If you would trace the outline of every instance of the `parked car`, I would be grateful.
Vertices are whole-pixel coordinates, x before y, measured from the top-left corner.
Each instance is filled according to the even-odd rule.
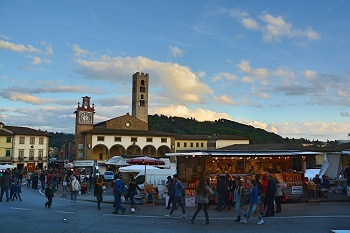
[[[113,171],[105,171],[104,176],[104,181],[113,181],[114,179],[115,174],[114,173]]]

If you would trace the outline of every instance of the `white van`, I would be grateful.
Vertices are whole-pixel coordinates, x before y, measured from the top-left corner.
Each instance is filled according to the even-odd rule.
[[[158,190],[162,190],[165,186],[167,181],[167,177],[169,176],[173,177],[173,175],[177,173],[176,169],[159,169],[155,170],[143,170],[138,173],[135,177],[135,181],[137,185],[141,188],[143,188],[145,183],[153,184],[154,187],[158,187]],[[145,173],[146,171],[146,175],[145,177]]]

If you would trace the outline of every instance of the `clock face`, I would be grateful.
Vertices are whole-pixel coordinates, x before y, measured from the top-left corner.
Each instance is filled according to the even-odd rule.
[[[92,113],[90,112],[80,112],[79,119],[80,120],[80,124],[92,124]]]
[[[131,123],[130,125],[130,122],[126,122],[125,125],[126,127],[130,127]]]

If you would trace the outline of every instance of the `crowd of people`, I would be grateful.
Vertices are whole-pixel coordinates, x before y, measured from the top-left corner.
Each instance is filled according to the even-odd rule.
[[[250,179],[245,179],[239,176],[234,177],[229,175],[216,177],[216,186],[212,189],[203,177],[199,179],[195,190],[197,208],[191,217],[190,222],[194,224],[197,216],[202,209],[204,211],[205,221],[203,224],[209,224],[209,214],[208,212],[210,200],[216,195],[215,210],[219,212],[224,210],[228,211],[233,208],[237,217],[234,221],[247,224],[250,219],[251,215],[255,214],[258,220],[257,225],[264,224],[263,218],[270,217],[282,212],[282,208],[281,204],[285,194],[283,190],[283,184],[278,181],[272,174],[256,175]],[[102,178],[90,176],[86,173],[83,178],[78,171],[70,171],[54,169],[44,171],[40,170],[32,171],[25,171],[7,170],[1,173],[0,172],[1,202],[5,194],[7,202],[17,200],[22,201],[22,181],[26,180],[25,187],[33,189],[38,189],[38,183],[48,201],[44,204],[46,208],[51,208],[52,202],[59,185],[63,186],[64,191],[70,194],[70,198],[71,202],[76,202],[78,195],[87,191],[93,191],[94,198],[96,196],[97,209],[101,210],[101,205],[107,184]],[[114,214],[124,214],[127,208],[124,205],[125,199],[129,198],[131,211],[136,209],[135,197],[141,189],[135,182],[132,176],[130,182],[126,185],[123,180],[121,175],[117,173],[114,180],[110,183],[113,189],[114,201]],[[184,202],[185,192],[185,188],[177,174],[167,177],[166,187],[168,191],[169,198],[166,208],[171,211],[164,216],[171,219],[173,214],[178,208],[181,208],[181,217],[186,219],[186,210]],[[324,175],[320,178],[317,174],[311,181],[305,176],[305,185],[314,184],[319,188],[313,192],[309,192],[305,195],[312,195],[322,197],[327,193],[330,187],[330,183],[328,177]],[[347,185],[350,186],[350,168],[346,167],[344,171],[344,175],[347,179]]]

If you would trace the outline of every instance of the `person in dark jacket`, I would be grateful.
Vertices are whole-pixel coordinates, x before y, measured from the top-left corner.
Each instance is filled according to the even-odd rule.
[[[166,208],[166,209],[170,209],[171,204],[173,204],[173,202],[175,195],[174,184],[173,180],[171,176],[168,176],[167,179],[166,188],[167,186],[169,198],[167,207]]]
[[[51,208],[52,200],[54,196],[54,193],[52,187],[52,183],[48,183],[46,188],[45,191],[45,195],[48,201],[45,203],[45,207],[50,208]]]
[[[38,184],[39,178],[38,174],[35,170],[35,172],[33,172],[32,177],[32,189],[36,189],[38,188]]]
[[[8,203],[9,199],[9,195],[10,181],[11,177],[9,173],[7,172],[9,171],[5,171],[2,177],[1,178],[0,182],[1,190],[1,196],[0,201],[2,201],[3,197],[4,192],[6,195],[6,200]]]
[[[94,197],[96,197],[97,201],[97,206],[100,211],[101,209],[100,204],[103,200],[103,191],[104,191],[102,187],[103,187],[103,184],[102,179],[100,176],[95,183],[94,188]]]
[[[22,182],[18,181],[14,184],[13,188],[14,192],[12,199],[13,202],[14,200],[14,198],[19,199],[21,201],[22,201],[20,193],[21,193],[21,183]]]
[[[270,173],[267,177],[268,181],[268,182],[266,190],[266,200],[267,208],[266,213],[264,217],[267,217],[274,216],[274,199],[276,192],[276,184],[275,180]]]
[[[136,204],[134,198],[136,194],[137,196],[137,190],[141,191],[141,190],[137,184],[136,183],[134,177],[131,177],[131,180],[128,186],[127,193],[127,195],[130,199],[131,204],[131,208],[136,208]]]

